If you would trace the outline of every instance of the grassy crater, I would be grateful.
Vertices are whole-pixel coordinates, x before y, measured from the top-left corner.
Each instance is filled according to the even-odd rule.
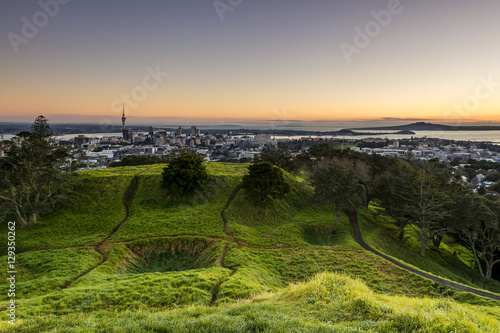
[[[178,238],[160,239],[153,239],[127,244],[127,248],[130,250],[121,266],[122,273],[143,273],[185,271],[190,270],[208,268],[214,266],[219,258],[221,248],[219,242],[200,237],[176,237]]]

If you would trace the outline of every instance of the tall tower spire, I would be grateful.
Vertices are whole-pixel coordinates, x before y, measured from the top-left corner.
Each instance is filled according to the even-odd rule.
[[[124,111],[124,103],[123,106],[123,112],[121,120],[122,118],[122,129],[125,130],[125,121],[126,119]]]
[[[122,128],[123,138],[124,140],[128,140],[129,138],[128,131],[125,126],[126,117],[125,116],[124,110],[124,106],[123,104],[123,108],[122,121]]]

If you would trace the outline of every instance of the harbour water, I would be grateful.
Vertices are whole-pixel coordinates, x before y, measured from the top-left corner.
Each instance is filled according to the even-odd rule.
[[[374,134],[368,135],[344,136],[337,136],[337,138],[354,139],[377,138],[386,138],[392,140],[412,138],[421,138],[425,137],[430,138],[436,138],[453,140],[458,141],[471,141],[484,142],[486,141],[500,144],[500,131],[412,131],[416,134],[411,135],[407,134],[402,135],[398,134],[377,134],[369,131]],[[388,130],[384,133],[390,132]]]
[[[465,141],[490,142],[500,144],[500,131],[414,131],[415,134],[411,135],[407,134],[402,135],[396,134],[379,134],[373,131],[371,135],[343,136],[337,136],[336,138],[354,139],[375,138],[386,138],[392,140],[402,139],[411,137],[418,138],[426,137],[429,138],[438,138],[459,141]],[[90,137],[98,138],[110,136],[116,136],[120,137],[123,133],[94,133],[88,134],[68,134],[56,137],[59,139],[70,139],[80,135],[84,135]],[[299,136],[275,136],[278,138],[291,138],[289,139],[304,137],[306,136],[297,135]],[[0,136],[5,140],[12,138],[15,135],[8,134],[4,134]],[[333,136],[323,136],[314,135],[305,137],[326,137],[330,138]]]

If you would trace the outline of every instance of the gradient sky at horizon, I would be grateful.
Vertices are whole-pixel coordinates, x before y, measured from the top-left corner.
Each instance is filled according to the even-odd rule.
[[[118,124],[122,96],[143,85],[148,66],[170,74],[140,102],[126,105],[126,114],[134,119],[145,117],[229,121],[261,120],[356,121],[408,122],[408,119],[441,122],[500,122],[500,86],[480,88],[481,97],[476,106],[474,99],[481,78],[500,83],[500,19],[500,2],[492,0],[420,1],[400,0],[401,13],[392,16],[390,23],[348,62],[339,47],[342,42],[354,44],[356,26],[362,29],[373,19],[371,12],[385,10],[393,0],[352,1],[328,0],[244,0],[220,19],[212,0],[116,1],[72,1],[59,7],[59,12],[15,53],[8,36],[9,32],[22,36],[23,16],[33,23],[33,15],[42,10],[39,1],[8,1],[2,3],[0,14],[0,64],[2,75],[0,82],[0,121],[32,120],[39,114],[56,117],[59,122],[74,119],[111,119]],[[453,106],[469,101],[469,108],[460,110]],[[56,0],[40,0],[47,3]]]

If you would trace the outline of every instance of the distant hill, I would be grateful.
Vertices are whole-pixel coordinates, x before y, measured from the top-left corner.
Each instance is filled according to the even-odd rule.
[[[400,130],[423,131],[430,131],[434,130],[445,131],[481,131],[496,130],[500,130],[500,126],[452,126],[440,124],[435,124],[423,122],[418,122],[406,125],[383,127],[375,127],[357,128],[354,129],[358,130],[393,130],[395,131]]]

